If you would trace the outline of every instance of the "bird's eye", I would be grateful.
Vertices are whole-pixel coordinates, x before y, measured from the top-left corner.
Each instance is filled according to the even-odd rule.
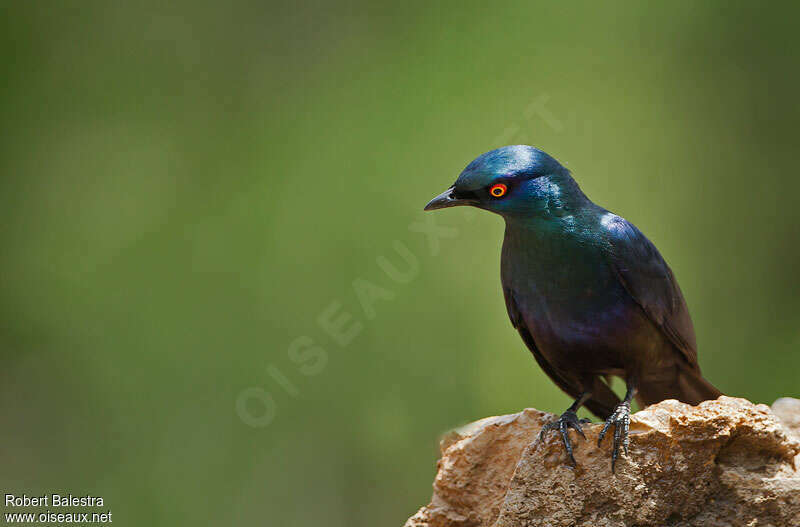
[[[493,185],[490,189],[490,193],[493,197],[497,198],[501,197],[505,195],[508,189],[506,185],[501,183]]]

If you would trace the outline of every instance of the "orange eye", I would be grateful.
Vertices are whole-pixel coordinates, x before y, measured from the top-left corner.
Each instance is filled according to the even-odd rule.
[[[490,189],[490,193],[493,197],[497,198],[501,197],[505,195],[507,191],[507,185],[500,183],[493,185]]]

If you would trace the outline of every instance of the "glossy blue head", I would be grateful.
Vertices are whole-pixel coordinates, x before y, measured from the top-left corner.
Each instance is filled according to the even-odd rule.
[[[506,216],[552,213],[567,206],[574,198],[585,198],[565,167],[547,153],[528,145],[513,145],[499,148],[486,153],[473,160],[461,173],[454,185],[428,203],[424,210],[431,210],[462,205],[476,206]]]

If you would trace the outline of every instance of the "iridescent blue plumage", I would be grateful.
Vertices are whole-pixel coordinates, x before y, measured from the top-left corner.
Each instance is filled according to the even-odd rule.
[[[566,168],[546,153],[527,145],[507,146],[481,155],[467,166],[452,187],[430,202],[426,210],[467,204],[500,214],[506,223],[501,265],[501,280],[510,320],[544,371],[562,389],[577,400],[549,429],[559,429],[570,459],[574,462],[567,428],[583,433],[574,412],[582,405],[607,420],[602,437],[611,425],[615,426],[612,466],[621,445],[627,452],[627,431],[631,398],[635,397],[643,406],[671,397],[693,404],[719,396],[719,392],[701,376],[697,360],[695,335],[684,298],[670,269],[653,244],[634,225],[588,200]],[[611,375],[624,378],[629,389],[622,402],[604,382]],[[499,197],[490,191],[499,184],[505,189]]]
[[[458,178],[457,185],[465,189],[475,189],[487,186],[496,178],[500,176],[519,177],[536,177],[545,175],[566,174],[570,173],[559,162],[543,151],[524,145],[514,145],[496,149],[483,154],[467,165]]]

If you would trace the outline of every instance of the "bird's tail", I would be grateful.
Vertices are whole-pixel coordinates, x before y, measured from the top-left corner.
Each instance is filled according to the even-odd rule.
[[[677,382],[662,383],[650,383],[642,382],[637,395],[640,405],[645,406],[659,402],[666,399],[676,399],[685,403],[695,405],[706,400],[712,400],[718,398],[722,393],[701,375],[699,369],[687,368],[680,369],[677,375]]]
[[[703,377],[698,368],[697,370],[686,370],[681,372],[678,377],[678,385],[680,392],[677,398],[683,402],[694,405],[706,400],[711,400],[716,399],[723,394],[708,381]]]

